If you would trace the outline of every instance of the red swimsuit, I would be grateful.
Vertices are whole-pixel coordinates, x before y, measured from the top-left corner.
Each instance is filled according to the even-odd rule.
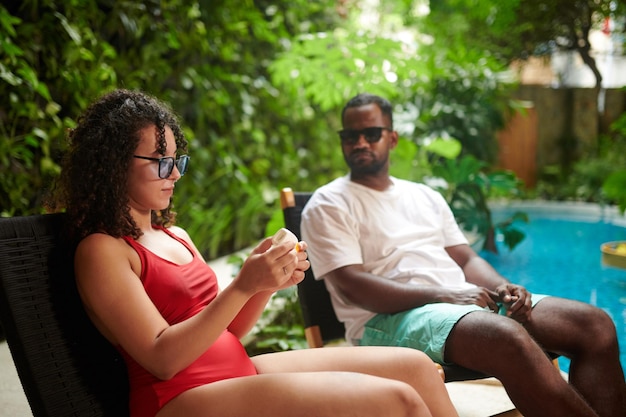
[[[192,388],[225,379],[256,374],[256,370],[242,345],[236,336],[225,330],[215,342],[193,363],[169,380],[159,380],[142,367],[120,347],[128,369],[130,385],[130,417],[153,417],[169,401],[181,393]],[[151,252],[131,238],[124,238],[139,254],[142,266],[141,279],[147,293],[164,318],[171,324],[179,323],[197,314],[216,297],[218,290],[218,283],[214,272],[194,251],[187,243],[167,230],[163,229],[170,236],[183,244],[193,255],[193,260],[189,264],[179,265],[163,259]]]

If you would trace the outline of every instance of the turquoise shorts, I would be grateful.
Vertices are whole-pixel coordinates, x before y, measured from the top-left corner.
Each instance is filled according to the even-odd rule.
[[[444,364],[444,357],[445,342],[456,323],[467,314],[474,311],[491,311],[485,308],[475,305],[460,305],[444,303],[433,303],[417,308],[393,314],[379,314],[368,321],[365,325],[363,336],[359,344],[363,346],[397,346],[408,347],[420,350],[427,354],[433,361]],[[532,307],[548,295],[532,294]],[[500,305],[499,314],[506,315],[506,308]]]

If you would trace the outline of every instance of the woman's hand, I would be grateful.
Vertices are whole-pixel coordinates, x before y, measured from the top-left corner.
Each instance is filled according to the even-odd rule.
[[[306,270],[309,269],[310,265],[306,251],[307,245],[305,241],[299,241],[295,249],[296,253],[296,264],[294,269],[290,273],[290,269],[286,267],[285,270],[286,273],[291,275],[289,280],[282,286],[276,290],[287,288],[293,285],[296,285],[304,279]]]
[[[306,253],[296,251],[294,242],[272,246],[269,238],[259,244],[245,262],[240,272],[231,285],[226,288],[224,292],[229,291],[234,285],[237,292],[246,291],[248,300],[228,327],[231,332],[240,338],[248,333],[263,312],[268,300],[274,292],[298,283],[304,278],[304,272],[309,266]],[[305,250],[306,246],[305,242],[300,242]]]
[[[232,285],[236,285],[243,291],[251,295],[261,292],[268,291],[274,292],[298,283],[304,278],[304,271],[310,267],[305,250],[307,246],[305,242],[298,243],[301,250],[296,250],[293,243],[288,242],[273,246],[270,238],[266,238],[256,247],[245,261],[240,271]]]

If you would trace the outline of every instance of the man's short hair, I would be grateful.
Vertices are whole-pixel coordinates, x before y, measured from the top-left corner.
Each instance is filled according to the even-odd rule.
[[[389,118],[390,126],[388,127],[393,128],[393,123],[392,106],[390,102],[386,99],[382,97],[372,94],[368,93],[360,93],[349,100],[344,107],[341,114],[341,119],[343,124],[344,115],[348,108],[352,108],[359,107],[370,104],[374,103],[380,108],[383,115]]]

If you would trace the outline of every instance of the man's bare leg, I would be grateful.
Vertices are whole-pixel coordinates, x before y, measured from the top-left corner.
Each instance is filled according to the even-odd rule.
[[[600,417],[626,416],[626,387],[623,370],[620,363],[618,342],[615,327],[611,319],[604,311],[587,304],[565,299],[550,297],[538,303],[533,310],[531,321],[525,325],[531,335],[547,350],[559,353],[571,359],[569,374],[569,381],[597,413]]]
[[[456,325],[446,342],[445,360],[465,367],[493,375],[501,381],[513,403],[525,417],[548,417],[559,416],[582,417],[599,417],[586,402],[562,377],[542,350],[530,336],[524,327],[512,319],[492,313],[484,312],[472,312],[463,317]]]

